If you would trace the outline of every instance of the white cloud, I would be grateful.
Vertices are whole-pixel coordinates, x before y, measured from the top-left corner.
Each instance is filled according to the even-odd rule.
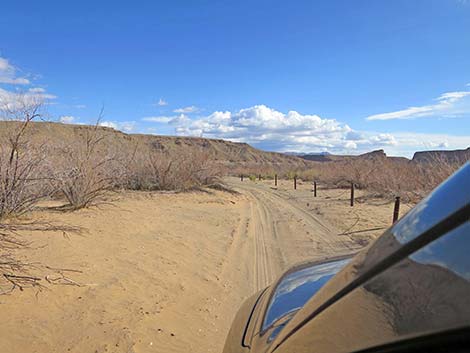
[[[190,124],[191,121],[188,116],[184,114],[180,114],[180,115],[173,117],[168,123],[171,125],[175,125],[180,126],[186,124]]]
[[[210,138],[220,138],[238,142],[246,142],[260,148],[285,152],[316,152],[327,151],[333,153],[347,153],[356,154],[378,149],[384,149],[388,154],[406,156],[411,157],[414,152],[420,150],[449,148],[453,149],[470,147],[470,136],[459,136],[440,134],[395,133],[391,134],[367,131],[358,131],[334,119],[325,119],[315,115],[304,115],[294,111],[283,113],[262,105],[258,105],[235,112],[223,111],[217,111],[205,117],[194,119],[185,118],[179,119],[168,117],[164,122],[174,124],[177,135],[199,136]],[[456,99],[457,95],[452,94],[442,98],[449,100]]]
[[[162,98],[160,98],[158,102],[155,104],[159,106],[164,106],[168,105],[168,102],[166,101]]]
[[[72,106],[77,109],[85,109],[86,107],[86,105],[82,104],[79,104]]]
[[[426,117],[456,117],[470,113],[470,91],[457,91],[453,92],[447,92],[436,98],[437,103],[429,105],[410,107],[405,109],[392,112],[377,114],[367,117],[366,120],[380,120],[403,119],[410,119]]]
[[[9,111],[13,111],[17,109],[39,104],[51,104],[51,100],[57,98],[56,96],[42,91],[29,90],[25,92],[14,92],[10,91],[0,88],[0,109]]]
[[[60,122],[64,124],[70,124],[74,123],[76,119],[74,118],[76,117],[70,116],[61,116],[59,119]]]
[[[33,87],[35,88],[30,88],[29,87],[28,92],[35,93],[45,93],[45,89],[43,88],[37,87]]]
[[[133,121],[125,121],[127,122],[122,122],[118,124],[118,128],[123,131],[126,132],[131,132],[135,130],[135,125],[137,124]]]
[[[31,84],[29,80],[23,77],[17,77],[16,73],[17,69],[12,65],[11,65],[7,59],[0,57],[0,83],[15,85],[26,85]]]
[[[142,118],[143,121],[150,122],[160,123],[174,125],[179,125],[190,122],[190,120],[188,116],[184,114],[179,114],[181,115],[173,116],[162,116],[146,117]]]
[[[392,146],[385,147],[386,153],[393,155],[398,155],[411,157],[415,151],[442,149],[464,149],[470,147],[470,135],[456,135],[442,134],[422,133],[398,132],[393,134],[396,143]]]
[[[259,105],[248,108],[233,113],[228,111],[217,111],[205,117],[197,119],[190,119],[184,114],[177,117],[148,117],[143,120],[174,125],[177,135],[184,135],[226,139],[238,142],[250,143],[262,148],[280,151],[292,151],[309,152],[313,151],[350,152],[367,150],[389,146],[393,146],[396,142],[392,135],[384,134],[372,134],[355,131],[348,126],[333,119],[323,119],[316,115],[304,115],[294,111],[290,111],[286,114],[275,110],[263,105]]]
[[[125,132],[131,132],[135,130],[136,121],[126,121],[122,122],[112,121],[103,121],[98,124],[101,126],[106,127]]]
[[[193,105],[194,106],[189,106],[181,108],[176,109],[172,112],[179,113],[193,113],[199,111],[199,108]]]
[[[39,87],[29,87],[31,88],[20,90],[9,90],[0,88],[0,108],[3,113],[7,113],[5,118],[15,118],[11,116],[14,111],[38,105],[50,105],[55,103],[51,100],[58,98],[54,95],[46,92],[45,88]],[[7,59],[0,57],[0,84],[21,85],[28,85],[32,83],[28,79],[23,77],[18,77],[17,73],[18,69],[10,63]]]
[[[152,117],[146,117],[142,118],[142,120],[148,122],[165,123],[170,123],[168,122],[172,120],[172,117],[162,116],[156,116]]]
[[[99,123],[100,126],[115,129],[117,130],[118,128],[118,126],[116,122],[108,121],[103,121]]]

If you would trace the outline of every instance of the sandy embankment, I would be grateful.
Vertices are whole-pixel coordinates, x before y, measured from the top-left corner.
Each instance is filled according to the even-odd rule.
[[[239,196],[221,192],[207,193],[169,194],[125,193],[115,204],[71,213],[45,211],[35,212],[33,218],[61,224],[80,226],[83,232],[64,237],[61,232],[30,232],[23,235],[32,242],[34,248],[22,250],[17,255],[30,262],[37,262],[55,268],[75,269],[83,272],[65,272],[83,287],[46,284],[47,289],[37,294],[35,290],[15,291],[10,295],[0,296],[0,309],[4,319],[0,321],[0,352],[78,352],[220,352],[231,320],[242,300],[277,277],[280,273],[295,262],[355,251],[363,245],[352,236],[340,236],[333,219],[323,218],[313,211],[323,199],[305,201],[302,197],[308,197],[308,185],[301,186],[298,193],[292,196],[287,183],[272,191],[269,182],[240,184],[233,178],[229,183],[243,193]],[[42,277],[55,272],[42,266],[32,272]],[[379,223],[389,218],[388,206],[381,219]]]

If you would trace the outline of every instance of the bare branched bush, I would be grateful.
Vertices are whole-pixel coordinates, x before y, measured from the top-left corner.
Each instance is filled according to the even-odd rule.
[[[54,180],[54,184],[67,200],[68,204],[66,208],[75,210],[104,202],[109,191],[114,189],[121,174],[118,159],[115,153],[109,150],[104,141],[105,137],[98,123],[92,128],[86,129],[84,135],[74,143],[65,146],[61,148],[60,153],[58,171],[55,175]]]
[[[145,154],[140,152],[132,153],[132,160],[127,165],[126,181],[124,187],[136,190],[167,190],[184,191],[210,185],[216,183],[221,174],[221,168],[214,163],[208,154],[200,150],[196,149],[189,153],[175,157],[171,157],[166,153],[147,150]]]
[[[44,145],[34,145],[29,141],[27,136],[28,128],[32,121],[41,116],[42,101],[32,101],[30,97],[27,99],[18,94],[16,102],[1,105],[0,109],[4,123],[4,130],[0,136],[0,219],[16,216],[30,210],[33,205],[50,193],[49,180],[49,171],[46,159],[47,155]]]
[[[460,167],[466,160],[449,160],[440,156],[433,156],[428,158],[427,163],[418,163],[413,161],[395,160],[387,158],[367,159],[353,159],[320,163],[317,168],[299,172],[299,177],[305,180],[314,180],[319,181],[330,187],[349,187],[350,183],[354,183],[358,188],[370,191],[371,196],[383,197],[392,200],[396,196],[401,196],[403,200],[415,202],[421,199]]]

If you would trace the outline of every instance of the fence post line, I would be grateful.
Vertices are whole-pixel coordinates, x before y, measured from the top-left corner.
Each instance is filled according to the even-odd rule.
[[[392,224],[393,224],[398,220],[399,214],[400,202],[400,198],[398,195],[395,199],[395,203],[394,207],[393,218]]]
[[[315,180],[314,183],[314,197],[317,197],[317,185]]]
[[[275,185],[277,188],[277,174],[275,174]]]
[[[351,182],[351,190],[350,205],[352,208],[354,205],[354,191],[355,187],[353,182]]]
[[[294,176],[294,190],[298,189],[297,188],[297,176]]]

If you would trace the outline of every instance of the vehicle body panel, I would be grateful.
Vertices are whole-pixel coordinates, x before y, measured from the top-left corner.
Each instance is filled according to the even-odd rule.
[[[281,353],[293,352],[300,353],[311,352],[314,346],[316,353],[344,353],[362,350],[409,338],[470,326],[470,263],[467,253],[470,248],[470,221],[412,254],[352,291],[308,322],[274,351]]]
[[[270,299],[283,277],[267,289],[256,314],[250,352],[288,352],[305,353],[313,350],[317,353],[343,353],[362,350],[412,337],[463,327],[470,327],[470,259],[467,255],[470,251],[470,162],[437,188],[404,217],[365,249],[355,256],[353,260],[315,293],[304,305],[285,320],[263,331],[262,324]],[[276,330],[274,340],[268,338]],[[285,274],[300,270],[295,268]]]
[[[316,294],[306,304],[288,324],[273,342],[272,347],[276,347],[303,324],[311,320],[323,310],[347,293],[391,264],[402,256],[406,256],[407,253],[426,244],[419,239],[426,235],[431,240],[442,234],[435,230],[442,222],[446,222],[449,216],[462,211],[468,222],[470,202],[470,163],[467,163],[457,172],[433,191],[397,223],[363,250],[357,254],[350,264],[341,271],[333,278]]]

